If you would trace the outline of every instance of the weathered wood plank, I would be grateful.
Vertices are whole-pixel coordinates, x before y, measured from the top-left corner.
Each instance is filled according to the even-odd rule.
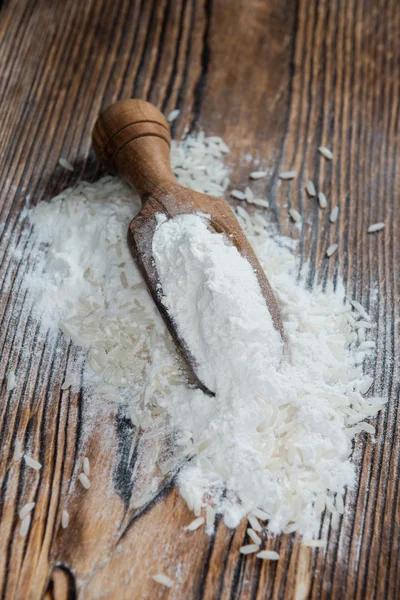
[[[400,13],[397,0],[231,0],[89,0],[85,3],[59,0],[8,0],[0,10],[0,184],[0,379],[0,590],[3,598],[116,598],[232,599],[299,598],[400,598],[400,447],[398,415],[399,383],[399,352],[400,168],[396,159],[399,146]],[[242,187],[258,160],[270,175],[256,184],[270,197],[270,219],[284,234],[299,235],[286,216],[290,205],[307,215],[300,236],[301,260],[308,265],[309,282],[343,274],[352,295],[361,299],[378,321],[379,342],[375,391],[389,397],[389,406],[377,419],[377,441],[359,439],[355,457],[361,473],[355,490],[347,495],[346,510],[339,531],[331,531],[327,518],[321,527],[329,540],[327,551],[301,547],[295,537],[270,538],[268,546],[281,551],[280,563],[261,564],[253,557],[245,558],[237,553],[246,533],[243,525],[234,532],[219,523],[214,537],[182,531],[191,516],[173,485],[166,480],[159,495],[148,506],[136,507],[144,482],[138,475],[132,488],[127,483],[132,474],[154,469],[159,447],[151,456],[129,424],[113,408],[107,417],[89,412],[83,396],[59,389],[69,365],[83,358],[60,337],[57,347],[41,339],[28,314],[29,299],[18,293],[25,265],[10,254],[11,240],[26,244],[20,215],[28,194],[33,203],[49,198],[79,178],[96,178],[101,171],[91,151],[90,131],[100,110],[117,99],[134,95],[151,100],[167,113],[177,106],[182,111],[172,130],[176,138],[196,127],[224,137],[232,149],[232,185]],[[337,225],[329,225],[303,190],[308,177],[341,209]],[[27,501],[37,501],[28,538],[18,537],[18,509]],[[160,569],[171,574],[179,567],[180,583],[171,594],[148,577]],[[93,470],[92,488],[86,492],[76,481],[83,452],[90,457]],[[18,440],[44,465],[39,473],[26,468],[16,454]],[[17,370],[17,389],[7,394],[4,377],[11,368]],[[334,149],[334,162],[321,161],[316,148],[323,143]],[[293,183],[280,184],[278,172],[294,168],[300,175]],[[386,227],[381,235],[367,236],[368,224],[385,219]],[[78,166],[72,175],[57,166],[62,155]],[[72,525],[65,531],[60,528],[61,510],[67,505]],[[324,257],[328,244],[339,242],[339,253],[328,262]]]

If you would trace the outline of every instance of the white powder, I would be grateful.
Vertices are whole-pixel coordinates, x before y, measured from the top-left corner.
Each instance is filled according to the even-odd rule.
[[[207,226],[207,219],[194,215],[183,215],[167,221],[159,215],[159,223],[153,239],[153,253],[163,293],[163,303],[175,320],[179,331],[197,362],[199,379],[211,390],[227,396],[240,390],[244,392],[251,386],[255,393],[262,394],[266,389],[271,376],[270,369],[278,367],[282,354],[282,339],[274,326],[255,274],[249,262],[240,255],[238,251],[223,234],[213,233]]]
[[[134,425],[140,425],[148,442],[164,432],[174,430],[175,452],[158,465],[164,475],[183,463],[178,480],[182,495],[197,516],[205,505],[212,504],[230,526],[236,526],[241,518],[253,511],[266,517],[270,531],[297,530],[308,535],[316,533],[323,509],[335,510],[334,497],[355,481],[355,471],[350,459],[353,437],[367,426],[358,420],[376,414],[383,404],[380,399],[362,397],[373,381],[363,373],[362,360],[372,349],[358,349],[358,328],[373,337],[372,322],[360,321],[360,313],[350,307],[343,311],[345,295],[342,282],[306,290],[291,250],[292,241],[270,236],[267,222],[261,214],[250,215],[240,206],[237,214],[278,298],[287,342],[281,362],[278,340],[248,264],[223,237],[208,230],[202,217],[184,217],[159,224],[153,244],[166,298],[198,360],[207,383],[217,392],[215,399],[187,386],[172,340],[148,293],[126,245],[127,224],[140,208],[139,199],[118,180],[110,177],[93,184],[82,183],[48,203],[41,204],[29,215],[34,228],[26,252],[30,253],[31,265],[22,287],[29,290],[35,313],[47,335],[57,337],[59,327],[77,345],[87,350],[87,360],[84,370],[84,394],[98,411],[107,402],[121,402],[127,406]],[[221,139],[199,136],[172,146],[173,169],[181,181],[201,191],[221,196],[230,183],[222,158],[227,149]],[[141,506],[151,499],[153,474],[149,472],[149,483],[134,506]],[[175,261],[170,275],[167,254]],[[69,373],[73,387],[80,380]],[[213,312],[223,304],[223,314]],[[239,276],[246,286],[237,286]]]

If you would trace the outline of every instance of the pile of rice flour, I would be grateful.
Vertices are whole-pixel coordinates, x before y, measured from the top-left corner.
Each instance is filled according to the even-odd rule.
[[[342,514],[344,489],[355,481],[355,470],[350,460],[353,436],[362,431],[374,433],[373,427],[363,419],[376,414],[383,405],[382,399],[364,397],[373,379],[363,372],[363,360],[373,345],[365,338],[373,334],[373,324],[363,310],[346,302],[343,282],[307,290],[298,272],[292,241],[273,236],[262,213],[251,216],[240,206],[237,215],[272,285],[281,308],[286,340],[284,349],[263,302],[251,268],[224,236],[212,233],[201,215],[159,222],[152,247],[165,296],[165,300],[198,362],[205,382],[217,394],[214,398],[187,386],[186,375],[170,337],[127,248],[126,235],[129,222],[141,207],[137,196],[116,178],[108,177],[93,184],[83,182],[29,212],[31,269],[24,283],[34,302],[36,315],[47,335],[60,330],[76,345],[88,349],[83,381],[86,395],[126,405],[133,423],[151,437],[153,431],[173,432],[173,447],[159,469],[164,475],[179,464],[178,484],[182,495],[197,516],[209,504],[222,514],[226,524],[233,527],[252,512],[269,520],[268,527],[271,532],[298,531],[307,536],[316,535],[323,510]],[[223,160],[226,147],[221,139],[201,134],[171,148],[174,171],[184,185],[221,197],[229,185],[228,171]],[[72,372],[68,385],[75,380]]]

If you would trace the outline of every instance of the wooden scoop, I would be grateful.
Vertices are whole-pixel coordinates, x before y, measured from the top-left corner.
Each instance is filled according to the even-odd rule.
[[[198,379],[196,361],[177,329],[172,316],[168,312],[162,301],[162,292],[152,254],[152,242],[156,224],[156,215],[160,213],[169,219],[182,214],[204,213],[210,216],[210,225],[215,231],[226,234],[239,251],[250,263],[254,269],[274,325],[283,338],[283,327],[280,313],[274,294],[257,258],[230,207],[224,200],[199,193],[184,187],[177,182],[170,165],[170,131],[167,121],[154,105],[144,101],[130,99],[114,103],[100,115],[93,130],[93,145],[98,159],[111,171],[116,173],[136,188],[142,202],[142,208],[130,224],[128,232],[128,244],[156,304],[178,348],[189,366],[194,381],[205,393],[213,393]]]

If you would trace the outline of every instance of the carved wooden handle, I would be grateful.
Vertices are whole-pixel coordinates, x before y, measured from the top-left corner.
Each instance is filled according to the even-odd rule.
[[[141,197],[159,191],[166,193],[170,184],[177,183],[170,166],[170,133],[169,126],[165,118],[155,106],[145,101],[131,99],[113,103],[98,118],[93,131],[93,144],[97,157],[108,169],[117,173],[130,184],[134,186]]]

